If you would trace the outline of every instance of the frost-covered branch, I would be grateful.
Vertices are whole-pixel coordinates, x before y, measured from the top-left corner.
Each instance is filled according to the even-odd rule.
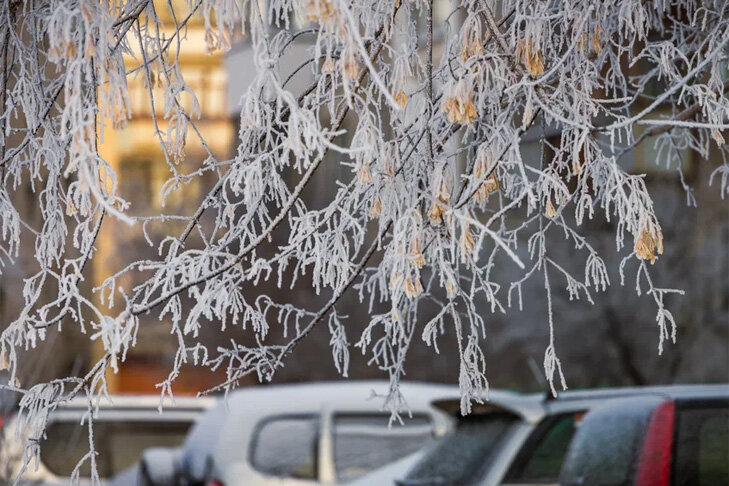
[[[569,364],[560,362],[554,330],[561,324],[550,299],[560,284],[571,298],[589,305],[611,289],[606,265],[584,222],[601,217],[615,227],[615,251],[636,265],[636,291],[649,294],[658,311],[659,345],[675,339],[677,326],[664,297],[677,292],[654,281],[649,270],[668,244],[644,176],[626,167],[625,158],[643,144],[654,143],[664,165],[675,160],[689,203],[695,202],[680,159],[685,150],[724,161],[710,177],[729,195],[729,153],[724,134],[728,125],[729,4],[721,0],[577,0],[549,2],[535,0],[392,2],[372,0],[201,0],[182,2],[147,0],[38,0],[31,2],[12,1],[0,13],[0,273],[23,260],[23,306],[0,333],[0,361],[7,359],[13,384],[25,355],[46,339],[49,331],[76,327],[103,349],[103,357],[84,375],[50,383],[23,383],[24,411],[39,436],[49,409],[78,392],[93,398],[105,392],[105,374],[115,372],[137,343],[138,329],[159,318],[178,344],[173,366],[160,391],[170,395],[185,363],[226,371],[226,380],[215,389],[230,389],[250,374],[269,381],[303,340],[321,326],[329,335],[334,367],[346,376],[352,342],[391,380],[389,404],[395,417],[402,402],[398,389],[412,344],[418,338],[439,353],[438,339],[447,332],[456,338],[464,413],[488,391],[483,345],[491,315],[521,308],[523,283],[537,278],[545,289],[545,372],[554,392],[569,382]],[[241,101],[236,145],[232,157],[216,157],[201,125],[205,113],[180,64],[188,28],[196,23],[204,28],[207,50],[226,50],[246,35],[256,71]],[[121,191],[121,177],[99,147],[104,137],[136,117],[131,101],[130,82],[141,83],[151,121],[150,137],[163,154],[156,162],[169,176],[159,193],[160,206],[193,183],[204,189],[198,203],[184,211],[137,215]],[[85,286],[100,231],[121,223],[156,248],[157,257],[130,256],[89,295]],[[323,301],[306,309],[261,289],[309,286]],[[370,309],[363,329],[337,307],[346,293],[355,294]],[[203,330],[232,328],[247,339],[213,347],[202,340]],[[307,194],[320,174],[332,180],[314,205]],[[551,234],[572,249],[570,263],[558,259]],[[307,57],[290,66],[284,61],[294,48],[307,50]],[[298,93],[292,80],[306,72],[313,82]],[[194,143],[205,159],[195,164],[184,152]],[[439,309],[423,322],[425,303]]]

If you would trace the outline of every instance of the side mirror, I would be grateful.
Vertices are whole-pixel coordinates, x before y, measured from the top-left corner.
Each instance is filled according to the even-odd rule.
[[[142,457],[140,461],[140,474],[141,484],[145,486],[175,486],[179,473],[179,465],[180,449],[156,447],[147,449],[142,453]]]

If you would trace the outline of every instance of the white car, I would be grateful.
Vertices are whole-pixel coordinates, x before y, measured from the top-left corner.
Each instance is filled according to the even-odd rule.
[[[125,471],[131,471],[124,477],[137,476],[132,471],[140,459],[142,451],[153,446],[173,447],[182,444],[191,426],[202,411],[211,407],[218,401],[213,398],[176,397],[174,405],[165,399],[163,413],[158,412],[160,397],[156,396],[112,396],[112,402],[102,400],[93,423],[97,470],[102,479],[106,480]],[[79,460],[89,451],[88,426],[79,426],[87,410],[87,401],[83,399],[73,399],[62,404],[49,415],[46,431],[46,438],[40,442],[40,463],[30,463],[19,484],[68,485],[71,474]],[[9,420],[3,430],[0,476],[11,483],[22,467],[23,448],[27,439],[22,432],[17,436],[17,418]],[[81,470],[81,484],[90,484],[88,462]],[[131,484],[122,479],[118,484]]]
[[[257,486],[261,485],[310,486],[320,483],[341,484],[360,478],[365,478],[389,464],[414,453],[451,429],[454,419],[432,405],[432,401],[455,395],[457,388],[449,386],[403,383],[401,388],[411,414],[403,416],[404,424],[389,424],[390,414],[383,410],[383,396],[390,385],[386,382],[343,382],[247,388],[231,393],[219,406],[203,415],[191,431],[183,447],[179,451],[157,449],[145,452],[142,467],[148,484],[163,485],[174,484],[220,486]]]

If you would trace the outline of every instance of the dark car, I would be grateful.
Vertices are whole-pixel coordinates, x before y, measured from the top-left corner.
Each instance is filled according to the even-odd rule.
[[[560,476],[560,484],[564,486],[729,486],[729,385],[692,387],[613,400],[591,410],[581,422],[569,448]]]

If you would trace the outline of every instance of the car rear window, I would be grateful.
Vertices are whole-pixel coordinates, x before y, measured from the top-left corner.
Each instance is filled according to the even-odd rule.
[[[405,418],[403,424],[396,423],[389,427],[390,414],[339,414],[334,417],[334,452],[337,477],[341,481],[351,480],[415,452],[428,444],[433,438],[433,428],[429,415],[415,415],[411,418]]]
[[[319,421],[317,416],[287,416],[267,419],[259,426],[252,440],[251,463],[254,468],[267,475],[286,478],[317,479],[317,474],[319,431]]]
[[[489,468],[511,427],[519,421],[518,417],[508,413],[497,412],[471,416],[461,418],[455,431],[439,440],[400,483],[406,485],[467,485],[477,483],[483,472]]]
[[[724,402],[679,404],[676,428],[676,434],[675,457],[673,465],[673,486],[708,486],[729,484],[729,400]]]
[[[144,449],[151,447],[176,447],[182,444],[191,422],[154,421],[118,422],[95,420],[93,424],[94,445],[97,453],[96,461],[98,473],[103,478],[108,478],[131,466],[139,460]],[[41,444],[41,461],[53,474],[63,477],[70,476],[79,461],[89,451],[88,434],[88,424],[82,427],[76,422],[65,422],[57,421],[49,424],[46,431],[46,438]],[[80,471],[83,477],[90,477],[90,463],[86,461]]]
[[[540,423],[531,434],[521,449],[507,475],[505,483],[550,482],[556,482],[570,443],[576,430],[576,425],[581,419],[584,412],[555,415],[547,418]]]
[[[654,397],[635,401],[629,405],[621,402],[595,410],[586,416],[579,426],[579,431],[571,442],[560,478],[560,485],[567,486],[599,485],[604,486],[632,486],[632,481],[636,466],[636,458],[642,444],[642,439],[649,422],[652,410],[660,401]]]

